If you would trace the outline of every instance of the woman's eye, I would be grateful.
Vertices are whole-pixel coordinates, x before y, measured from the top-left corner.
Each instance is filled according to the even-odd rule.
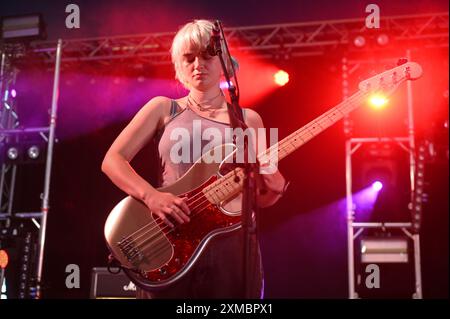
[[[202,58],[206,60],[209,60],[213,57],[210,55],[206,52],[202,54]]]
[[[195,56],[193,55],[185,55],[184,57],[184,61],[188,63],[193,63],[195,60]]]

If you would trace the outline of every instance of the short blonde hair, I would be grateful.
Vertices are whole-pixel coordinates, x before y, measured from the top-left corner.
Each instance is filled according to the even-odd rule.
[[[175,70],[175,78],[181,82],[185,88],[189,89],[189,83],[184,77],[181,66],[182,57],[188,47],[195,51],[205,51],[209,43],[214,25],[210,20],[199,19],[188,23],[181,27],[175,36],[173,40],[170,52],[171,52],[171,57]],[[222,52],[230,76],[232,76],[232,69],[228,60],[225,54],[226,50],[223,40],[221,44]],[[232,58],[234,68],[238,69],[238,64],[236,60]]]

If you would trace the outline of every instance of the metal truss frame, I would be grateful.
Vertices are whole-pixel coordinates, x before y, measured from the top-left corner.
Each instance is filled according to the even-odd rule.
[[[3,154],[0,155],[0,157],[5,155],[2,146],[6,139],[6,137],[3,133],[5,130],[14,129],[19,125],[15,100],[10,92],[11,88],[13,88],[16,81],[18,70],[12,65],[6,52],[2,52],[0,59],[0,150]],[[16,165],[5,163],[3,163],[0,158],[1,169],[0,182],[0,216],[4,213],[10,215],[12,210],[12,202],[14,195],[14,189],[17,166]]]
[[[355,138],[351,136],[351,130],[348,115],[344,120],[344,131],[346,135],[345,150],[346,180],[346,202],[348,265],[348,293],[350,299],[360,298],[355,287],[355,242],[364,230],[369,229],[397,229],[402,231],[413,243],[414,260],[415,290],[412,296],[415,300],[423,298],[422,291],[421,263],[420,246],[420,237],[419,233],[414,231],[413,222],[391,222],[387,221],[379,222],[359,222],[355,221],[355,204],[353,200],[353,195],[352,186],[353,182],[352,165],[352,156],[364,143],[378,143],[376,142],[394,143],[408,153],[409,163],[409,181],[411,201],[412,205],[415,187],[416,158],[415,135],[413,109],[412,88],[411,81],[407,81],[407,120],[408,128],[407,132],[404,136],[390,137],[361,137]],[[349,74],[355,70],[362,64],[368,61],[352,61],[342,58],[342,68],[343,72],[342,85],[344,99],[348,98],[348,82]],[[408,61],[411,57],[411,50],[409,49],[405,51]]]
[[[425,47],[448,46],[449,13],[439,13],[380,17],[380,29],[366,29],[365,19],[350,19],[276,24],[225,28],[224,30],[227,41],[232,50],[251,53],[258,57],[273,58],[275,53],[283,54],[289,57],[320,55],[341,46],[351,48],[353,38],[357,35],[378,32],[386,33],[395,43],[408,42],[408,47],[416,46],[421,48]],[[133,59],[153,65],[170,64],[170,57],[169,52],[174,32],[144,34],[64,40],[62,46],[64,53],[62,63],[74,63],[84,61],[95,61],[105,64],[111,63],[118,60]],[[35,42],[31,44],[31,49],[49,63],[55,61],[55,50],[56,44],[53,40],[44,42]]]
[[[5,153],[2,146],[11,141],[20,144],[24,136],[37,135],[41,137],[46,143],[47,149],[45,163],[44,190],[41,195],[42,204],[39,212],[13,212],[14,190],[16,186],[16,172],[20,168],[20,164],[9,164],[0,157],[1,168],[0,191],[0,220],[5,224],[0,229],[2,231],[10,227],[12,218],[27,219],[31,219],[38,229],[38,239],[36,257],[36,269],[34,274],[35,284],[35,298],[41,298],[41,292],[44,250],[45,244],[47,220],[47,216],[49,209],[49,201],[51,173],[55,136],[59,81],[61,58],[61,51],[62,41],[58,40],[56,51],[53,90],[52,103],[50,111],[50,122],[48,127],[19,128],[19,119],[16,112],[14,100],[10,98],[9,88],[15,81],[17,71],[9,60],[22,50],[24,46],[6,46],[0,47],[2,49],[0,69],[0,95],[1,99],[0,110],[1,127],[0,128],[0,150]],[[12,49],[16,52],[14,53],[8,52]],[[3,204],[3,199],[7,200]]]

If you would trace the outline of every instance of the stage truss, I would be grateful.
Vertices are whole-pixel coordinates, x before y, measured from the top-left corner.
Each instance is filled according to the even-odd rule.
[[[449,21],[447,12],[441,13],[380,17],[380,29],[370,29],[366,28],[364,19],[352,19],[289,23],[253,26],[233,27],[224,29],[225,35],[231,49],[242,52],[251,53],[258,57],[273,58],[275,54],[285,54],[290,57],[320,55],[340,47],[351,51],[354,37],[358,35],[372,35],[380,33],[386,33],[392,43],[403,44],[407,45],[410,50],[417,48],[448,47]],[[131,35],[63,40],[63,64],[85,61],[96,61],[102,64],[109,64],[121,60],[133,59],[134,61],[154,65],[171,64],[169,52],[174,32]],[[30,48],[46,62],[52,64],[55,59],[56,41],[34,42]]]

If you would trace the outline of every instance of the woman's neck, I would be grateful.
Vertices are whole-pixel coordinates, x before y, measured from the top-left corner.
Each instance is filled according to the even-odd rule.
[[[206,91],[200,91],[193,89],[189,92],[189,96],[193,99],[194,100],[192,101],[205,106],[208,106],[220,104],[223,102],[223,94],[219,87],[218,89],[214,89]]]

